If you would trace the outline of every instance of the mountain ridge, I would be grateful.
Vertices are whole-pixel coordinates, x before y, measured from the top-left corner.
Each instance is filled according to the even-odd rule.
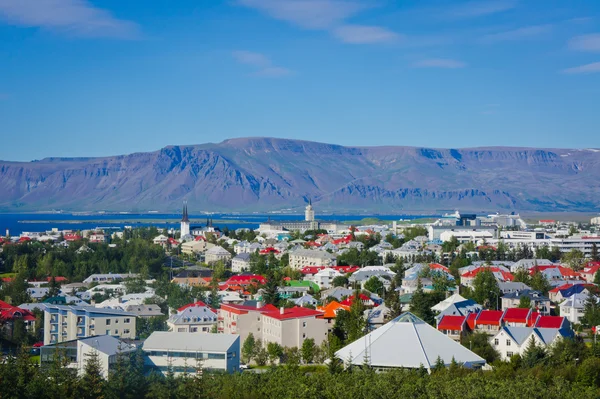
[[[427,211],[456,208],[489,211],[596,211],[600,204],[600,150],[515,147],[436,148],[396,146],[345,146],[301,140],[260,137],[226,139],[219,143],[168,146],[155,151],[103,157],[51,157],[29,162],[0,161],[0,210],[112,210],[116,211],[143,210],[176,210],[186,198],[191,210],[238,211],[265,211],[301,207],[310,199],[322,209],[332,210],[384,212],[401,211]]]

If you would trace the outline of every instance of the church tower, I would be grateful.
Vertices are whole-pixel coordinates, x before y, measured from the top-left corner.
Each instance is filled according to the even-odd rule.
[[[312,200],[309,200],[309,204],[306,206],[305,211],[305,221],[309,221],[311,222],[315,220],[315,214],[312,205]]]
[[[183,213],[182,217],[180,230],[181,232],[181,237],[183,237],[190,234],[190,223],[188,215],[187,202],[188,201],[184,201],[183,209]]]

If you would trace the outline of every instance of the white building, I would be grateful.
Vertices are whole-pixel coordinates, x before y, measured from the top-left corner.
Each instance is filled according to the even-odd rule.
[[[314,275],[310,279],[315,283],[322,289],[327,289],[332,286],[332,282],[335,277],[342,277],[343,274],[334,269],[330,268],[326,268],[320,270]]]
[[[110,335],[122,338],[134,339],[136,332],[136,318],[134,314],[112,309],[100,309],[96,307],[52,305],[47,304],[44,313],[44,344],[46,345],[99,335]]]
[[[554,344],[560,338],[571,336],[572,332],[566,329],[550,328],[516,327],[503,326],[495,336],[491,338],[491,344],[500,354],[501,360],[508,361],[515,354],[523,355],[532,339],[537,346],[548,347]]]
[[[202,302],[198,302],[186,307],[180,309],[177,313],[170,316],[167,321],[170,331],[178,332],[197,333],[207,333],[211,331],[212,326],[216,325],[217,321],[217,314]]]
[[[581,293],[572,295],[560,303],[559,307],[560,311],[560,316],[566,317],[571,323],[580,324],[581,319],[584,315],[585,302],[587,301],[589,295],[586,291]]]
[[[311,222],[315,220],[315,214],[314,210],[312,206],[312,201],[309,201],[309,204],[306,206],[305,211],[305,221],[307,221]]]
[[[240,361],[240,335],[228,334],[192,334],[173,332],[153,332],[143,344],[145,366],[166,375],[170,369],[176,376],[186,372],[193,374],[201,370],[209,370],[224,371],[230,373],[238,372]]]
[[[231,258],[231,253],[226,250],[220,246],[216,246],[207,250],[205,254],[205,260],[207,264],[215,263],[221,261],[227,264]]]
[[[113,282],[117,280],[133,279],[141,277],[139,274],[127,273],[110,273],[106,274],[92,274],[82,281],[87,284],[94,283],[106,283]]]
[[[235,273],[239,273],[245,270],[249,270],[250,266],[250,253],[239,253],[238,255],[232,258],[231,265],[231,271]]]
[[[289,252],[289,266],[295,269],[301,269],[307,266],[336,266],[336,257],[333,255],[325,251],[306,249],[298,249],[293,251]]]
[[[184,202],[182,218],[180,226],[180,233],[182,238],[190,235],[190,223],[188,215],[187,202],[187,201]]]
[[[563,253],[567,253],[574,249],[581,251],[585,256],[589,258],[591,257],[592,249],[594,244],[600,249],[600,237],[598,236],[590,237],[584,236],[582,237],[572,237],[560,239],[551,239],[551,247],[556,247]]]

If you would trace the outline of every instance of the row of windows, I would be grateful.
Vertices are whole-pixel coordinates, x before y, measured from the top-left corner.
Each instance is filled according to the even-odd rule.
[[[220,353],[220,354],[211,353],[193,352],[179,352],[157,351],[151,351],[147,352],[149,356],[180,358],[203,359],[218,359],[220,360],[225,359],[225,354]],[[235,353],[233,353],[232,357],[235,357]]]
[[[497,346],[499,345],[499,339],[495,338],[497,339],[494,339],[494,345]],[[511,341],[512,340],[508,339],[506,341],[506,346],[511,346]]]

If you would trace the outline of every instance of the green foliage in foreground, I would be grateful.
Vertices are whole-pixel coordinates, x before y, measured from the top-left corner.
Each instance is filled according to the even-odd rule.
[[[436,368],[430,376],[423,370],[397,370],[378,373],[357,368],[345,371],[335,368],[313,368],[309,370],[296,366],[270,367],[263,373],[246,372],[231,375],[216,373],[191,374],[186,377],[175,378],[171,373],[165,377],[155,374],[142,376],[142,362],[139,354],[131,365],[119,364],[107,381],[99,377],[99,371],[93,365],[86,367],[84,376],[78,377],[57,363],[47,368],[40,368],[32,365],[27,357],[7,358],[0,363],[0,396],[10,398],[59,398],[63,399],[89,397],[118,398],[229,398],[234,399],[275,398],[325,398],[329,399],[394,398],[455,398],[466,399],[518,397],[532,399],[595,398],[600,397],[600,358],[589,357],[580,364],[562,364],[558,367],[539,366],[523,369],[512,363],[497,364],[494,371],[473,371],[462,368],[454,362],[449,369]]]

